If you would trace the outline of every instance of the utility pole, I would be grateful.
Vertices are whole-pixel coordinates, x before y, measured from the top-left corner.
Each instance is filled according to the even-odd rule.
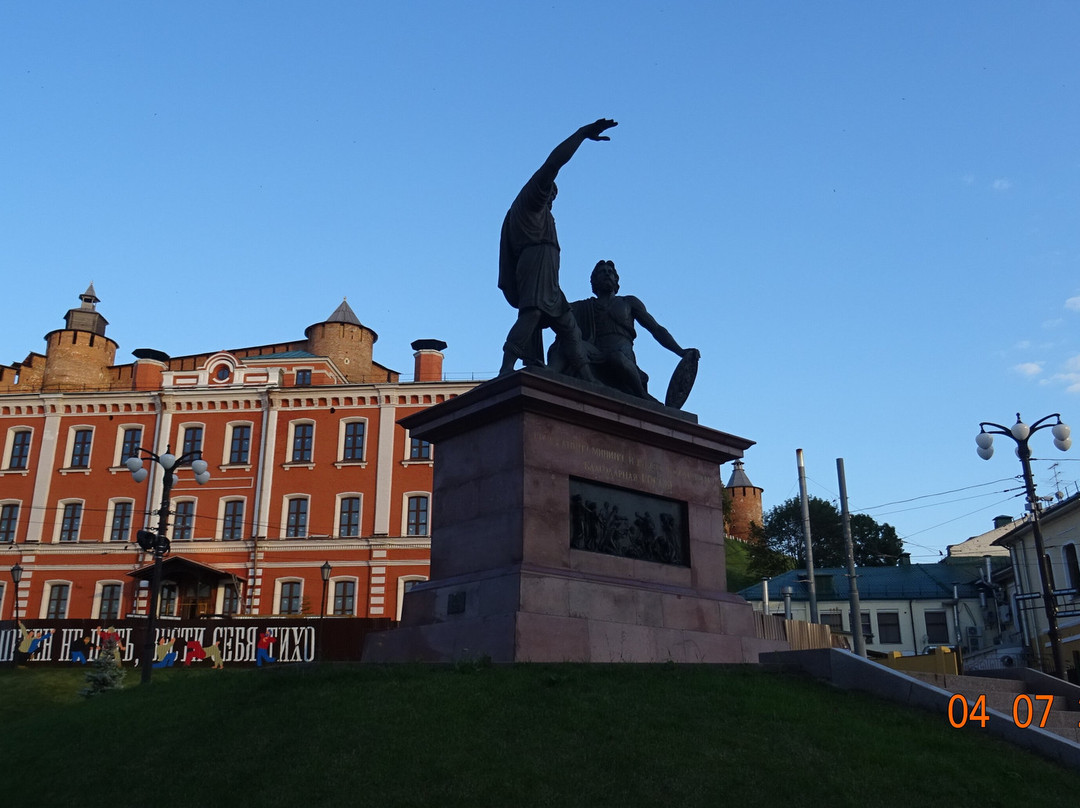
[[[861,607],[858,589],[852,536],[850,526],[850,519],[843,459],[839,457],[836,462],[838,475],[841,503],[841,510],[848,565],[848,572],[850,595],[851,624],[855,645],[855,653],[863,658],[867,657],[861,621]]]
[[[816,594],[816,582],[814,566],[806,478],[803,454],[803,450],[800,448],[796,450],[804,536],[808,592],[809,596],[810,622],[819,623],[819,617]]]

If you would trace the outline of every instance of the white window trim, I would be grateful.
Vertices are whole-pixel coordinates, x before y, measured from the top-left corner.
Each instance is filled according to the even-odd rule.
[[[68,427],[66,447],[63,456],[64,466],[57,470],[62,474],[75,473],[89,474],[92,468],[93,452],[96,443],[95,426],[88,424],[76,424]],[[71,464],[76,432],[89,430],[91,434],[90,447],[90,458],[86,467],[72,467]]]
[[[225,433],[225,440],[223,448],[220,470],[224,471],[228,468],[250,470],[252,466],[251,458],[253,453],[253,442],[255,434],[254,422],[245,420],[227,421]],[[234,429],[239,426],[245,426],[249,428],[248,462],[235,464],[230,463]]]
[[[432,523],[432,494],[428,491],[418,490],[403,492],[401,500],[402,504],[400,534],[401,538],[430,538]],[[428,502],[427,513],[427,533],[412,535],[408,534],[408,505],[410,497],[416,496],[422,496],[426,497]]]
[[[23,515],[23,504],[21,499],[10,498],[0,499],[0,508],[10,505],[14,505],[18,507],[18,512],[16,520],[15,531],[12,542],[7,542],[0,539],[0,547],[10,544],[13,546],[18,535],[18,529],[19,523],[22,519]]]
[[[411,456],[411,444],[412,438],[410,432],[406,428],[405,432],[404,451],[404,456],[402,460],[402,465],[422,465],[433,466],[434,453],[435,449],[434,445],[429,443],[429,458],[413,459]]]
[[[170,502],[170,509],[172,512],[169,519],[169,527],[168,536],[170,541],[177,540],[176,535],[176,508],[179,503],[192,502],[191,523],[191,535],[190,539],[179,539],[179,541],[193,541],[197,539],[198,511],[198,498],[190,496],[173,497]]]
[[[114,448],[111,470],[116,471],[126,470],[126,467],[122,465],[121,458],[123,447],[125,430],[136,429],[142,430],[145,434],[146,428],[143,424],[135,423],[124,423],[117,425],[116,438]],[[142,442],[142,438],[140,436],[140,446]]]
[[[295,540],[308,538],[311,534],[311,497],[309,494],[297,493],[283,495],[281,511],[280,528],[280,534],[279,538]],[[304,528],[304,534],[301,536],[291,537],[287,536],[288,526],[289,502],[294,499],[303,499],[307,500],[307,505],[306,522]]]
[[[285,447],[285,457],[283,465],[284,469],[295,468],[313,468],[315,456],[315,443],[317,432],[316,422],[309,418],[301,418],[289,421],[287,439]],[[311,461],[293,461],[293,456],[296,425],[308,424],[312,425],[311,451]]]
[[[26,432],[30,433],[30,453],[32,453],[34,444],[34,427],[19,425],[8,427],[5,441],[2,462],[0,465],[0,473],[5,473],[27,475],[31,464],[29,453],[27,459],[27,466],[23,468],[13,469],[10,467],[13,448],[16,433]]]
[[[403,575],[398,578],[397,583],[397,602],[396,606],[395,619],[399,621],[401,620],[406,583],[416,581],[421,582],[429,579],[419,575]]]
[[[215,598],[215,614],[223,615],[224,601],[225,592],[228,587],[235,587],[237,591],[237,597],[238,611],[233,613],[233,615],[241,614],[244,606],[244,593],[245,583],[239,576],[235,576],[226,580],[220,580],[217,585],[217,592]]]
[[[364,417],[349,417],[339,421],[338,437],[335,466],[339,468],[345,466],[366,468],[368,455],[370,434],[368,418]],[[361,460],[344,460],[344,450],[346,426],[351,423],[364,423],[364,436]]]
[[[218,502],[218,513],[215,537],[217,540],[226,541],[224,537],[224,525],[226,505],[229,502],[234,502],[238,501],[243,503],[243,520],[246,524],[248,513],[248,501],[246,496],[229,496],[221,498]],[[227,541],[243,541],[248,537],[242,534],[240,539],[230,539]]]
[[[326,614],[329,616],[345,616],[356,617],[360,602],[360,582],[357,576],[344,575],[342,576],[333,576],[329,579],[327,589],[327,603],[325,604]],[[352,582],[354,584],[353,607],[352,612],[346,615],[336,615],[333,608],[336,594],[336,583]]]
[[[52,543],[75,544],[81,541],[84,529],[84,521],[86,513],[86,507],[85,500],[78,498],[68,498],[57,501],[56,514],[52,540]],[[62,531],[65,507],[70,504],[78,504],[82,506],[80,514],[79,528],[74,542],[60,542],[60,536]]]
[[[178,609],[180,603],[179,592],[179,587],[175,580],[165,579],[161,581],[157,606],[158,613],[157,616],[162,617],[177,618],[178,614],[163,614],[161,610],[164,600],[160,595],[164,591],[166,587],[173,587],[176,591],[176,597],[174,603]]]
[[[54,619],[66,619],[71,610],[71,599],[74,591],[74,587],[71,581],[60,579],[52,579],[44,582],[43,586],[41,603],[39,609],[39,619],[48,619],[48,609],[53,587],[59,585],[66,585],[68,588],[68,595],[64,614]]]
[[[333,535],[339,538],[358,538],[363,535],[364,499],[362,492],[341,492],[336,495],[334,516]],[[360,502],[358,532],[356,536],[344,537],[341,534],[341,504],[343,499],[353,497],[358,498]]]
[[[207,433],[206,423],[197,421],[185,421],[176,425],[176,439],[172,446],[175,451],[172,453],[179,458],[183,453],[184,441],[185,433],[187,428],[202,428],[202,438],[200,442],[199,452],[201,457],[205,454],[204,449],[206,443]]]
[[[303,614],[304,582],[303,578],[293,576],[277,578],[274,585],[273,616],[293,616],[294,613],[285,613],[280,611],[281,607],[281,596],[283,584],[288,583],[300,583],[300,611],[294,614]]]
[[[1066,551],[1068,547],[1072,546],[1077,556],[1078,565],[1080,565],[1080,547],[1076,542],[1070,541],[1064,543],[1060,549],[1061,561],[1067,585],[1063,587],[1059,585],[1059,589],[1069,588],[1080,590],[1080,581],[1073,580],[1068,558]]]
[[[95,585],[95,591],[92,609],[92,619],[98,620],[105,619],[101,615],[101,609],[103,590],[106,585],[119,585],[121,593],[118,616],[110,619],[121,619],[125,616],[124,605],[124,582],[120,580],[100,580]]]
[[[125,502],[131,504],[132,508],[129,529],[129,534],[131,529],[136,527],[136,501],[128,497],[117,497],[109,499],[103,530],[102,541],[112,543],[112,528],[116,504]],[[124,543],[130,543],[130,538],[127,538]]]

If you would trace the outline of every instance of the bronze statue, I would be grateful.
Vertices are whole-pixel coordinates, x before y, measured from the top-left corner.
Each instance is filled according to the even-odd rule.
[[[673,376],[666,402],[669,406],[681,407],[689,393],[696,373],[699,351],[693,348],[683,349],[665,328],[656,321],[637,297],[619,295],[619,276],[612,261],[599,261],[591,274],[591,285],[595,297],[573,302],[571,308],[581,336],[582,346],[596,380],[616,390],[638,397],[654,400],[647,391],[648,375],[638,367],[633,348],[636,336],[635,323],[647,330],[661,345],[683,358]],[[549,352],[549,363],[552,369],[562,373],[570,359],[564,351],[564,344],[560,334]]]
[[[499,286],[508,302],[518,310],[518,318],[505,339],[500,376],[513,371],[518,358],[527,366],[543,365],[542,328],[551,327],[562,344],[565,370],[592,381],[592,377],[581,343],[580,333],[569,305],[559,285],[560,250],[551,206],[557,194],[556,176],[585,140],[607,141],[604,131],[617,125],[612,119],[600,119],[582,127],[556,147],[515,198],[503,222],[500,241]]]

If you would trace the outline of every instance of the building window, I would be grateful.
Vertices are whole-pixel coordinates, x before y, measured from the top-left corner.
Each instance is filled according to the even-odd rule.
[[[431,457],[431,446],[428,441],[416,438],[411,438],[410,455],[410,460],[429,460]]]
[[[355,581],[335,581],[334,590],[333,615],[342,616],[352,616],[355,612],[355,601],[356,585]]]
[[[309,386],[312,382],[312,371],[309,369],[296,370],[296,386]]]
[[[46,619],[65,619],[67,614],[68,602],[70,588],[69,584],[63,583],[54,583],[49,586],[49,594],[47,604]]]
[[[20,430],[12,433],[11,453],[9,458],[8,469],[26,469],[28,465],[28,461],[30,449],[31,437],[32,433],[28,430]]]
[[[294,423],[294,430],[292,448],[292,462],[311,462],[314,425],[310,423]]]
[[[877,616],[878,628],[878,642],[881,644],[899,644],[902,642],[900,624],[900,617],[898,612],[878,612]]]
[[[223,584],[222,605],[222,615],[233,615],[239,613],[239,593],[237,587],[233,584]]]
[[[1067,544],[1063,549],[1063,554],[1064,564],[1068,580],[1066,585],[1074,590],[1073,595],[1080,594],[1076,590],[1080,589],[1080,565],[1078,562],[1077,550],[1075,544]]]
[[[417,495],[408,497],[407,520],[407,535],[414,536],[428,536],[428,497]]]
[[[307,533],[308,499],[304,497],[296,497],[288,499],[287,511],[286,538],[304,538]]]
[[[342,455],[342,461],[362,461],[364,456],[365,421],[353,421],[345,423],[344,441]]]
[[[9,543],[15,541],[16,530],[18,522],[19,508],[19,504],[13,503],[7,503],[0,506],[0,543]]]
[[[866,642],[874,642],[874,637],[871,622],[871,616],[869,611],[861,611],[860,615],[861,631]]]
[[[174,512],[173,531],[172,536],[173,540],[185,541],[192,539],[194,519],[194,510],[195,504],[193,500],[174,501]]]
[[[178,603],[178,590],[175,583],[163,583],[160,590],[158,609],[158,616],[176,616]]]
[[[239,540],[243,538],[244,500],[229,500],[224,503],[222,538],[226,540]]]
[[[118,619],[120,615],[122,588],[122,584],[103,584],[101,588],[101,595],[98,619],[105,621]]]
[[[421,577],[410,576],[412,577],[403,577],[398,579],[397,596],[397,604],[395,614],[396,620],[401,620],[404,598],[405,594],[409,592],[416,586],[426,580]]]
[[[301,583],[297,581],[286,581],[281,583],[279,607],[279,614],[300,614],[302,606],[301,593]]]
[[[201,449],[203,437],[203,426],[189,426],[184,429],[181,455],[201,455]]]
[[[339,515],[339,537],[358,537],[360,533],[360,519],[361,499],[357,496],[341,497]]]
[[[141,445],[142,433],[142,429],[137,427],[123,429],[120,465],[124,464],[127,459],[134,457],[141,457],[139,450]]]
[[[64,507],[59,538],[60,542],[74,542],[78,541],[82,512],[82,503],[66,503]]]
[[[118,501],[113,504],[113,512],[110,530],[110,541],[125,542],[129,539],[133,509],[133,504],[128,501]]]
[[[839,632],[843,632],[843,616],[842,612],[826,612],[820,614],[820,619],[821,623],[829,626],[832,631]]]
[[[237,424],[232,427],[229,461],[230,464],[247,464],[249,461],[249,456],[251,432],[251,427],[246,424]]]
[[[927,611],[924,615],[926,630],[927,642],[930,644],[940,645],[949,643],[949,637],[947,621],[947,616],[945,611]]]
[[[93,430],[89,429],[77,429],[74,434],[70,464],[70,468],[88,468],[90,464],[91,449]]]

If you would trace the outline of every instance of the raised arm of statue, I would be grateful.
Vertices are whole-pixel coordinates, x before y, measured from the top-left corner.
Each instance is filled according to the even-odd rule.
[[[597,141],[607,141],[611,139],[601,134],[606,130],[618,125],[613,119],[599,119],[593,123],[583,126],[556,147],[538,171],[536,175],[539,180],[550,183],[554,181],[559,171],[574,155],[581,144],[587,139]]]

